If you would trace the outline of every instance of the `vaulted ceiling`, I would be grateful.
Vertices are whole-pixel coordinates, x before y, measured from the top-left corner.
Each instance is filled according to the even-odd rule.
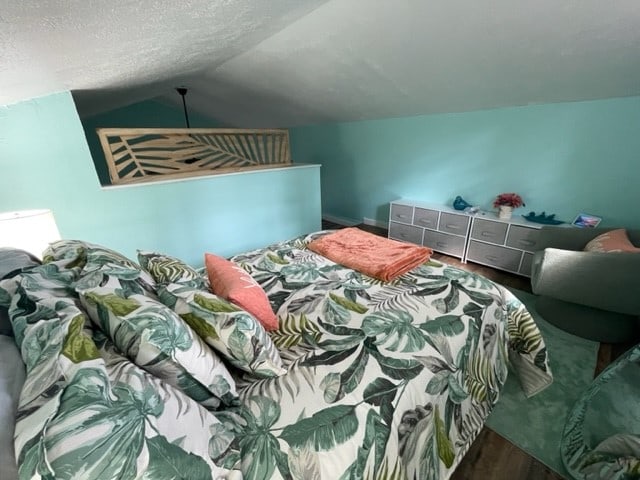
[[[0,106],[66,89],[73,91],[81,115],[90,115],[154,97],[178,104],[177,85],[188,86],[188,106],[232,126],[285,126],[432,113],[467,111],[496,107],[640,95],[640,6],[637,0],[535,0],[184,0],[179,3],[159,0],[41,0],[37,2],[5,2],[0,11]]]

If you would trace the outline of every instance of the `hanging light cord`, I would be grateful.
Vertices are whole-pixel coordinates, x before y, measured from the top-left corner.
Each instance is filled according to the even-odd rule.
[[[188,115],[185,97],[187,93],[188,89],[183,87],[179,87],[175,90],[181,95],[182,99],[183,107],[185,117],[186,125],[187,128],[190,128],[189,118]]]

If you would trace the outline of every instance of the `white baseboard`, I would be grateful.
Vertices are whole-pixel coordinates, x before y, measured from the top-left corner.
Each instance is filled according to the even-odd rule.
[[[363,219],[363,223],[367,225],[374,226],[382,228],[388,228],[388,223],[376,219],[372,219],[364,217]]]
[[[329,214],[323,214],[321,219],[331,222],[346,226],[352,226],[357,225],[361,222],[359,222],[355,220],[343,217],[331,215]]]

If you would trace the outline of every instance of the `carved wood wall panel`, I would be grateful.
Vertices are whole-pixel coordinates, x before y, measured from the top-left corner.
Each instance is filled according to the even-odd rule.
[[[110,178],[113,185],[149,182],[174,178],[180,178],[286,166],[291,165],[291,159],[288,130],[278,129],[202,129],[100,128],[97,130],[108,166]]]

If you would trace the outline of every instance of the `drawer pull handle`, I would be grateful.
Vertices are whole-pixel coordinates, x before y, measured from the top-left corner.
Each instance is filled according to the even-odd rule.
[[[491,255],[486,255],[485,258],[490,261],[494,261],[494,262],[499,260],[499,258],[495,256]]]
[[[402,234],[401,232],[400,237],[404,238],[407,238],[407,234],[403,233]]]
[[[452,229],[459,229],[460,227],[459,225],[453,224],[447,224],[446,227]]]
[[[402,219],[408,218],[408,216],[404,214],[397,214],[396,217]]]
[[[524,239],[519,241],[520,244],[528,246],[532,246],[535,245],[536,242],[534,241]]]
[[[447,244],[448,243],[439,241],[437,242],[436,243],[437,246],[442,248],[447,247]]]
[[[420,223],[426,225],[430,225],[433,223],[430,220],[420,219],[419,218],[418,223]]]
[[[488,231],[482,231],[481,234],[481,236],[486,237],[493,237],[496,235],[492,232]]]

